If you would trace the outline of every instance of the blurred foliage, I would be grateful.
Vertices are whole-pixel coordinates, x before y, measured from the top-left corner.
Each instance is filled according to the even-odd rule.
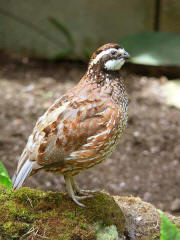
[[[173,80],[169,81],[163,85],[163,92],[165,96],[165,101],[167,105],[172,106],[178,108],[180,108],[180,79],[175,79],[177,80]]]
[[[53,92],[49,91],[50,92],[43,93],[42,96],[43,98],[47,99],[52,97],[53,96]]]
[[[180,232],[173,223],[171,223],[167,217],[160,211],[159,210],[161,217],[161,236],[160,240],[180,240]]]
[[[180,34],[176,34],[160,32],[145,32],[143,33],[136,34],[134,35],[130,35],[122,39],[121,38],[120,44],[130,53],[131,57],[130,61],[133,63],[138,64],[157,66],[180,66]]]
[[[90,58],[93,52],[90,48],[87,47],[83,49],[84,56],[87,58]]]
[[[9,176],[7,171],[2,162],[0,162],[0,185],[5,186],[9,191],[11,187],[12,186],[12,182]]]
[[[70,55],[74,52],[75,47],[75,43],[72,35],[66,26],[58,21],[58,20],[52,17],[51,17],[48,19],[51,24],[54,25],[59,32],[64,35],[67,41],[69,47],[62,50],[57,54],[50,59],[52,60],[59,60],[64,58]]]

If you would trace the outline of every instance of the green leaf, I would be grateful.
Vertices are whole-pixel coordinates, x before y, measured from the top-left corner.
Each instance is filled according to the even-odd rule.
[[[1,185],[5,186],[9,191],[11,187],[12,186],[12,182],[9,176],[7,171],[2,162],[0,162],[0,185]]]
[[[121,38],[120,44],[128,51],[131,56],[130,62],[137,64],[149,65],[156,66],[180,66],[180,34],[167,33],[161,32],[145,32],[143,33],[136,34],[134,35],[130,35],[122,39]]]
[[[70,32],[65,25],[64,25],[58,21],[56,21],[58,20],[52,17],[49,17],[48,19],[50,23],[52,23],[58,30],[64,34],[68,41],[69,45],[73,48],[75,44],[74,43],[73,37],[72,36]]]
[[[160,240],[180,240],[180,232],[173,223],[171,223],[168,219],[163,213],[159,211],[161,216],[161,236]]]

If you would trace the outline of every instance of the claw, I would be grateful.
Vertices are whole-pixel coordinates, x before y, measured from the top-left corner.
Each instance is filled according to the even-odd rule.
[[[78,201],[81,200],[82,200],[94,197],[92,194],[99,192],[98,190],[82,190],[75,181],[73,177],[66,175],[68,176],[64,176],[65,181],[67,190],[69,195],[76,204],[82,207],[84,207],[86,206]],[[76,196],[74,192],[79,193],[80,194],[84,196]]]
[[[71,178],[70,176],[64,176],[65,181],[67,190],[69,195],[76,204],[81,207],[85,207],[86,206],[78,201],[78,200],[82,200],[82,198],[77,196],[76,197],[72,187]]]
[[[95,196],[91,195],[88,195],[84,196],[75,196],[77,200],[82,200],[90,198],[93,198]]]
[[[80,193],[82,194],[86,194],[90,193],[93,194],[100,192],[100,190],[95,189],[97,190],[88,190],[80,189]]]
[[[72,176],[71,178],[71,182],[73,187],[76,192],[82,195],[84,195],[89,196],[87,194],[94,194],[100,191],[98,190],[85,190],[80,188]],[[89,195],[91,196],[93,195]]]

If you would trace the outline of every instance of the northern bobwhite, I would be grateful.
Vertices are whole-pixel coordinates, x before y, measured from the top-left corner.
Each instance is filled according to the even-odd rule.
[[[80,189],[73,177],[82,171],[102,162],[110,155],[115,148],[122,133],[126,126],[128,114],[128,101],[127,94],[125,90],[124,83],[119,71],[122,66],[129,55],[122,47],[117,44],[110,43],[104,45],[94,52],[90,60],[87,71],[78,84],[71,90],[55,101],[55,102],[38,120],[23,152],[19,160],[16,172],[13,178],[13,188],[16,189],[20,187],[28,176],[42,170],[59,173],[63,175],[66,183],[67,190],[71,198],[80,206],[85,206],[78,201],[93,196],[88,193],[93,193],[96,191],[84,190]],[[74,193],[80,194],[85,196],[78,196]]]

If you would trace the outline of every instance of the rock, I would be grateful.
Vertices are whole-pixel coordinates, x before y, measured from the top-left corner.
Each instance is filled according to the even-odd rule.
[[[23,239],[31,240],[32,239],[37,240],[41,239],[60,240],[134,240],[158,240],[160,236],[160,215],[154,206],[148,203],[144,202],[139,198],[131,197],[121,197],[117,196],[113,197],[103,192],[95,194],[94,198],[85,200],[83,202],[86,206],[86,208],[82,208],[76,205],[66,194],[53,192],[48,192],[27,188],[20,188],[19,190],[7,192],[3,187],[0,187],[0,240]],[[167,214],[168,218],[180,229],[180,218]]]
[[[157,210],[152,204],[144,202],[139,198],[131,197],[123,197],[115,196],[114,198],[123,212],[126,219],[125,231],[126,233],[127,239],[134,240],[158,240],[160,236],[160,226],[161,218]],[[167,213],[167,217],[179,228],[180,228],[180,217],[175,217]]]
[[[176,211],[180,211],[180,198],[177,198],[172,202],[171,207],[171,211],[175,212]]]

